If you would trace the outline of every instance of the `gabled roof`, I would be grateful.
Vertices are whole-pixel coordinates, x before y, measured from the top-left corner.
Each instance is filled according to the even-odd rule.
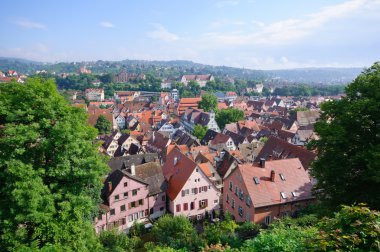
[[[205,135],[201,141],[202,146],[203,145],[207,145],[209,141],[213,140],[215,138],[218,133],[219,132],[213,131],[215,130],[208,129]]]
[[[136,166],[142,164],[155,161],[156,160],[158,160],[158,154],[156,153],[147,153],[145,154],[130,155],[126,156],[112,158],[108,161],[108,165],[112,170],[123,169],[129,169],[132,164]]]
[[[166,158],[166,161],[162,167],[163,172],[164,176],[168,182],[168,187],[167,194],[170,200],[174,200],[182,189],[197,166],[195,162],[175,148],[169,154]]]
[[[239,144],[243,143],[245,139],[245,137],[237,134],[233,132],[231,132],[227,130],[227,131],[224,132],[224,134],[230,137],[231,137],[231,138],[236,146],[239,146]]]
[[[308,169],[312,161],[316,158],[316,154],[305,149],[296,146],[274,136],[270,136],[257,157],[256,157],[255,161],[258,162],[261,158],[277,160],[280,159],[299,158],[304,168]]]
[[[230,139],[230,136],[220,133],[217,133],[217,134],[214,139],[213,138],[210,142],[210,145],[224,144],[225,143]]]
[[[243,180],[254,207],[260,207],[274,205],[289,202],[309,199],[313,199],[312,192],[312,184],[308,175],[298,158],[291,158],[293,159],[288,159],[272,161],[265,161],[265,168],[261,168],[256,164],[243,164],[238,166],[238,168],[233,171],[229,177],[236,172],[239,172]],[[270,180],[272,170],[274,173],[274,182]],[[259,178],[259,184],[255,184],[254,177]],[[284,192],[285,199],[280,195]],[[279,175],[282,174],[284,181]],[[296,193],[294,197],[292,191]]]
[[[167,184],[163,175],[162,168],[157,162],[149,162],[135,167],[136,177],[140,178],[147,182],[149,184],[148,188],[149,190],[149,195],[154,195],[167,190]]]

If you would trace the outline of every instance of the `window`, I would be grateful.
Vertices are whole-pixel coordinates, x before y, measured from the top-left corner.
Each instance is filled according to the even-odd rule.
[[[202,219],[202,215],[200,214],[198,215],[197,216],[197,220],[201,220]]]
[[[139,214],[140,219],[144,217],[144,211],[140,211]]]
[[[125,205],[121,205],[120,208],[121,213],[122,212],[126,210],[126,209]]]
[[[280,173],[279,175],[282,181],[285,181],[285,177],[283,173]]]
[[[115,201],[118,201],[119,199],[119,195],[115,195],[114,198]]]
[[[226,202],[229,203],[229,195],[227,194],[226,198]]]
[[[111,209],[110,212],[111,217],[112,216],[115,215],[115,209]]]
[[[239,216],[243,217],[244,213],[244,211],[242,207],[240,206],[239,205],[238,210]]]
[[[182,197],[187,196],[185,195],[189,195],[189,189],[185,189],[187,190],[182,190]]]
[[[257,177],[253,177],[254,183],[256,184],[260,184],[260,179]]]
[[[126,223],[126,218],[122,218],[122,225],[125,225]]]
[[[164,207],[160,207],[160,211],[163,211],[164,209]]]
[[[199,187],[199,193],[206,192],[207,192],[207,186],[201,186],[203,187]]]
[[[162,201],[165,201],[166,199],[165,195],[162,196]]]
[[[128,185],[128,183],[126,182],[124,182],[124,187],[127,187]]]
[[[295,197],[299,196],[298,195],[298,193],[294,192],[292,192],[292,196]]]
[[[128,221],[131,222],[133,221],[133,215],[129,215],[128,217]]]
[[[176,212],[180,212],[181,210],[181,206],[182,205],[178,204],[176,206]]]
[[[128,192],[126,192],[123,194],[125,199],[128,198]]]
[[[134,213],[133,215],[135,220],[139,219],[138,218],[138,213]]]
[[[200,169],[196,168],[196,172],[199,172],[199,170]]]
[[[143,205],[144,204],[143,199],[140,199],[138,202],[139,206]]]
[[[239,196],[238,195],[238,188],[239,187],[235,186],[235,195]]]
[[[231,180],[229,183],[229,187],[230,191],[232,191],[233,185]]]
[[[196,207],[195,206],[194,202],[191,202],[190,205],[190,210],[192,210]]]
[[[240,200],[244,200],[244,194],[243,190],[239,189],[239,198]]]
[[[198,188],[192,188],[191,192],[193,193],[191,194],[197,194],[198,192]]]
[[[235,201],[236,200],[232,199],[232,203],[231,207],[234,208],[235,208]]]
[[[250,214],[248,213],[246,213],[246,221],[249,222],[250,220]]]
[[[98,220],[102,220],[102,213],[99,213],[98,218]]]
[[[188,203],[184,203],[183,206],[183,210],[186,211],[188,210]]]
[[[266,216],[264,222],[266,225],[269,225],[271,221],[271,216],[269,215],[270,216]]]
[[[137,195],[137,189],[133,189],[135,190],[132,190],[132,195],[135,196]]]
[[[154,208],[150,208],[149,214],[153,214],[154,212]]]
[[[249,206],[251,205],[251,199],[247,194],[246,199],[246,205]]]
[[[129,204],[131,204],[131,208],[135,208],[136,206],[136,202],[134,201]]]
[[[214,200],[214,204],[218,204],[218,200]]]
[[[285,199],[287,198],[287,195],[283,192],[280,193],[282,198]]]
[[[203,199],[205,200],[200,200],[199,203],[199,207],[202,208],[206,208],[207,206],[207,199]]]

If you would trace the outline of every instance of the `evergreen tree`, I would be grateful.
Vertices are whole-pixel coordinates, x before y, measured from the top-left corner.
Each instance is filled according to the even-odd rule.
[[[51,80],[44,80],[37,78],[30,78],[25,84],[13,83],[0,85],[0,242],[2,251],[27,250],[28,247],[39,248],[44,248],[50,251],[81,251],[98,250],[100,246],[92,225],[92,221],[99,202],[99,194],[102,184],[102,178],[107,170],[104,160],[101,159],[93,142],[96,136],[96,130],[87,125],[87,118],[83,110],[72,107],[58,94],[56,84]]]

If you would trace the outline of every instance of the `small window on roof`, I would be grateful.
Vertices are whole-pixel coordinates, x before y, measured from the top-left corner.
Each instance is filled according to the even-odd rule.
[[[255,183],[256,184],[260,184],[260,179],[257,177],[253,177],[253,179]]]
[[[294,192],[292,192],[292,196],[295,197],[299,196],[298,195],[298,193]]]
[[[281,179],[281,180],[285,181],[285,177],[283,173],[280,173],[279,175]]]
[[[287,198],[286,194],[283,192],[280,193],[282,198],[285,199]]]

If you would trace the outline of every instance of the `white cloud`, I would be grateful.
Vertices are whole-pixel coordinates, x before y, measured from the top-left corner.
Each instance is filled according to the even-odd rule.
[[[116,26],[114,24],[108,21],[104,21],[100,23],[100,26],[106,28],[113,28]]]
[[[16,20],[14,23],[19,26],[28,29],[37,29],[46,30],[47,28],[47,26],[41,23],[34,22],[26,19],[18,19],[20,20]]]
[[[226,1],[221,1],[217,2],[215,6],[218,8],[230,7],[235,6],[239,4],[239,1],[235,0],[224,0]]]
[[[147,35],[151,38],[166,41],[175,41],[179,39],[179,38],[176,34],[172,33],[169,32],[165,27],[160,24],[152,24],[154,25],[156,29],[152,31],[147,33]]]
[[[218,32],[213,32],[204,34],[204,40],[208,41],[212,44],[228,45],[269,44],[275,45],[286,44],[302,39],[314,33],[324,25],[334,19],[342,18],[351,15],[355,12],[358,11],[379,5],[380,1],[362,0],[352,0],[339,4],[326,7],[317,12],[308,15],[304,18],[287,19],[268,24],[257,21],[252,21],[252,23],[256,28],[256,32],[242,31],[226,33]]]

